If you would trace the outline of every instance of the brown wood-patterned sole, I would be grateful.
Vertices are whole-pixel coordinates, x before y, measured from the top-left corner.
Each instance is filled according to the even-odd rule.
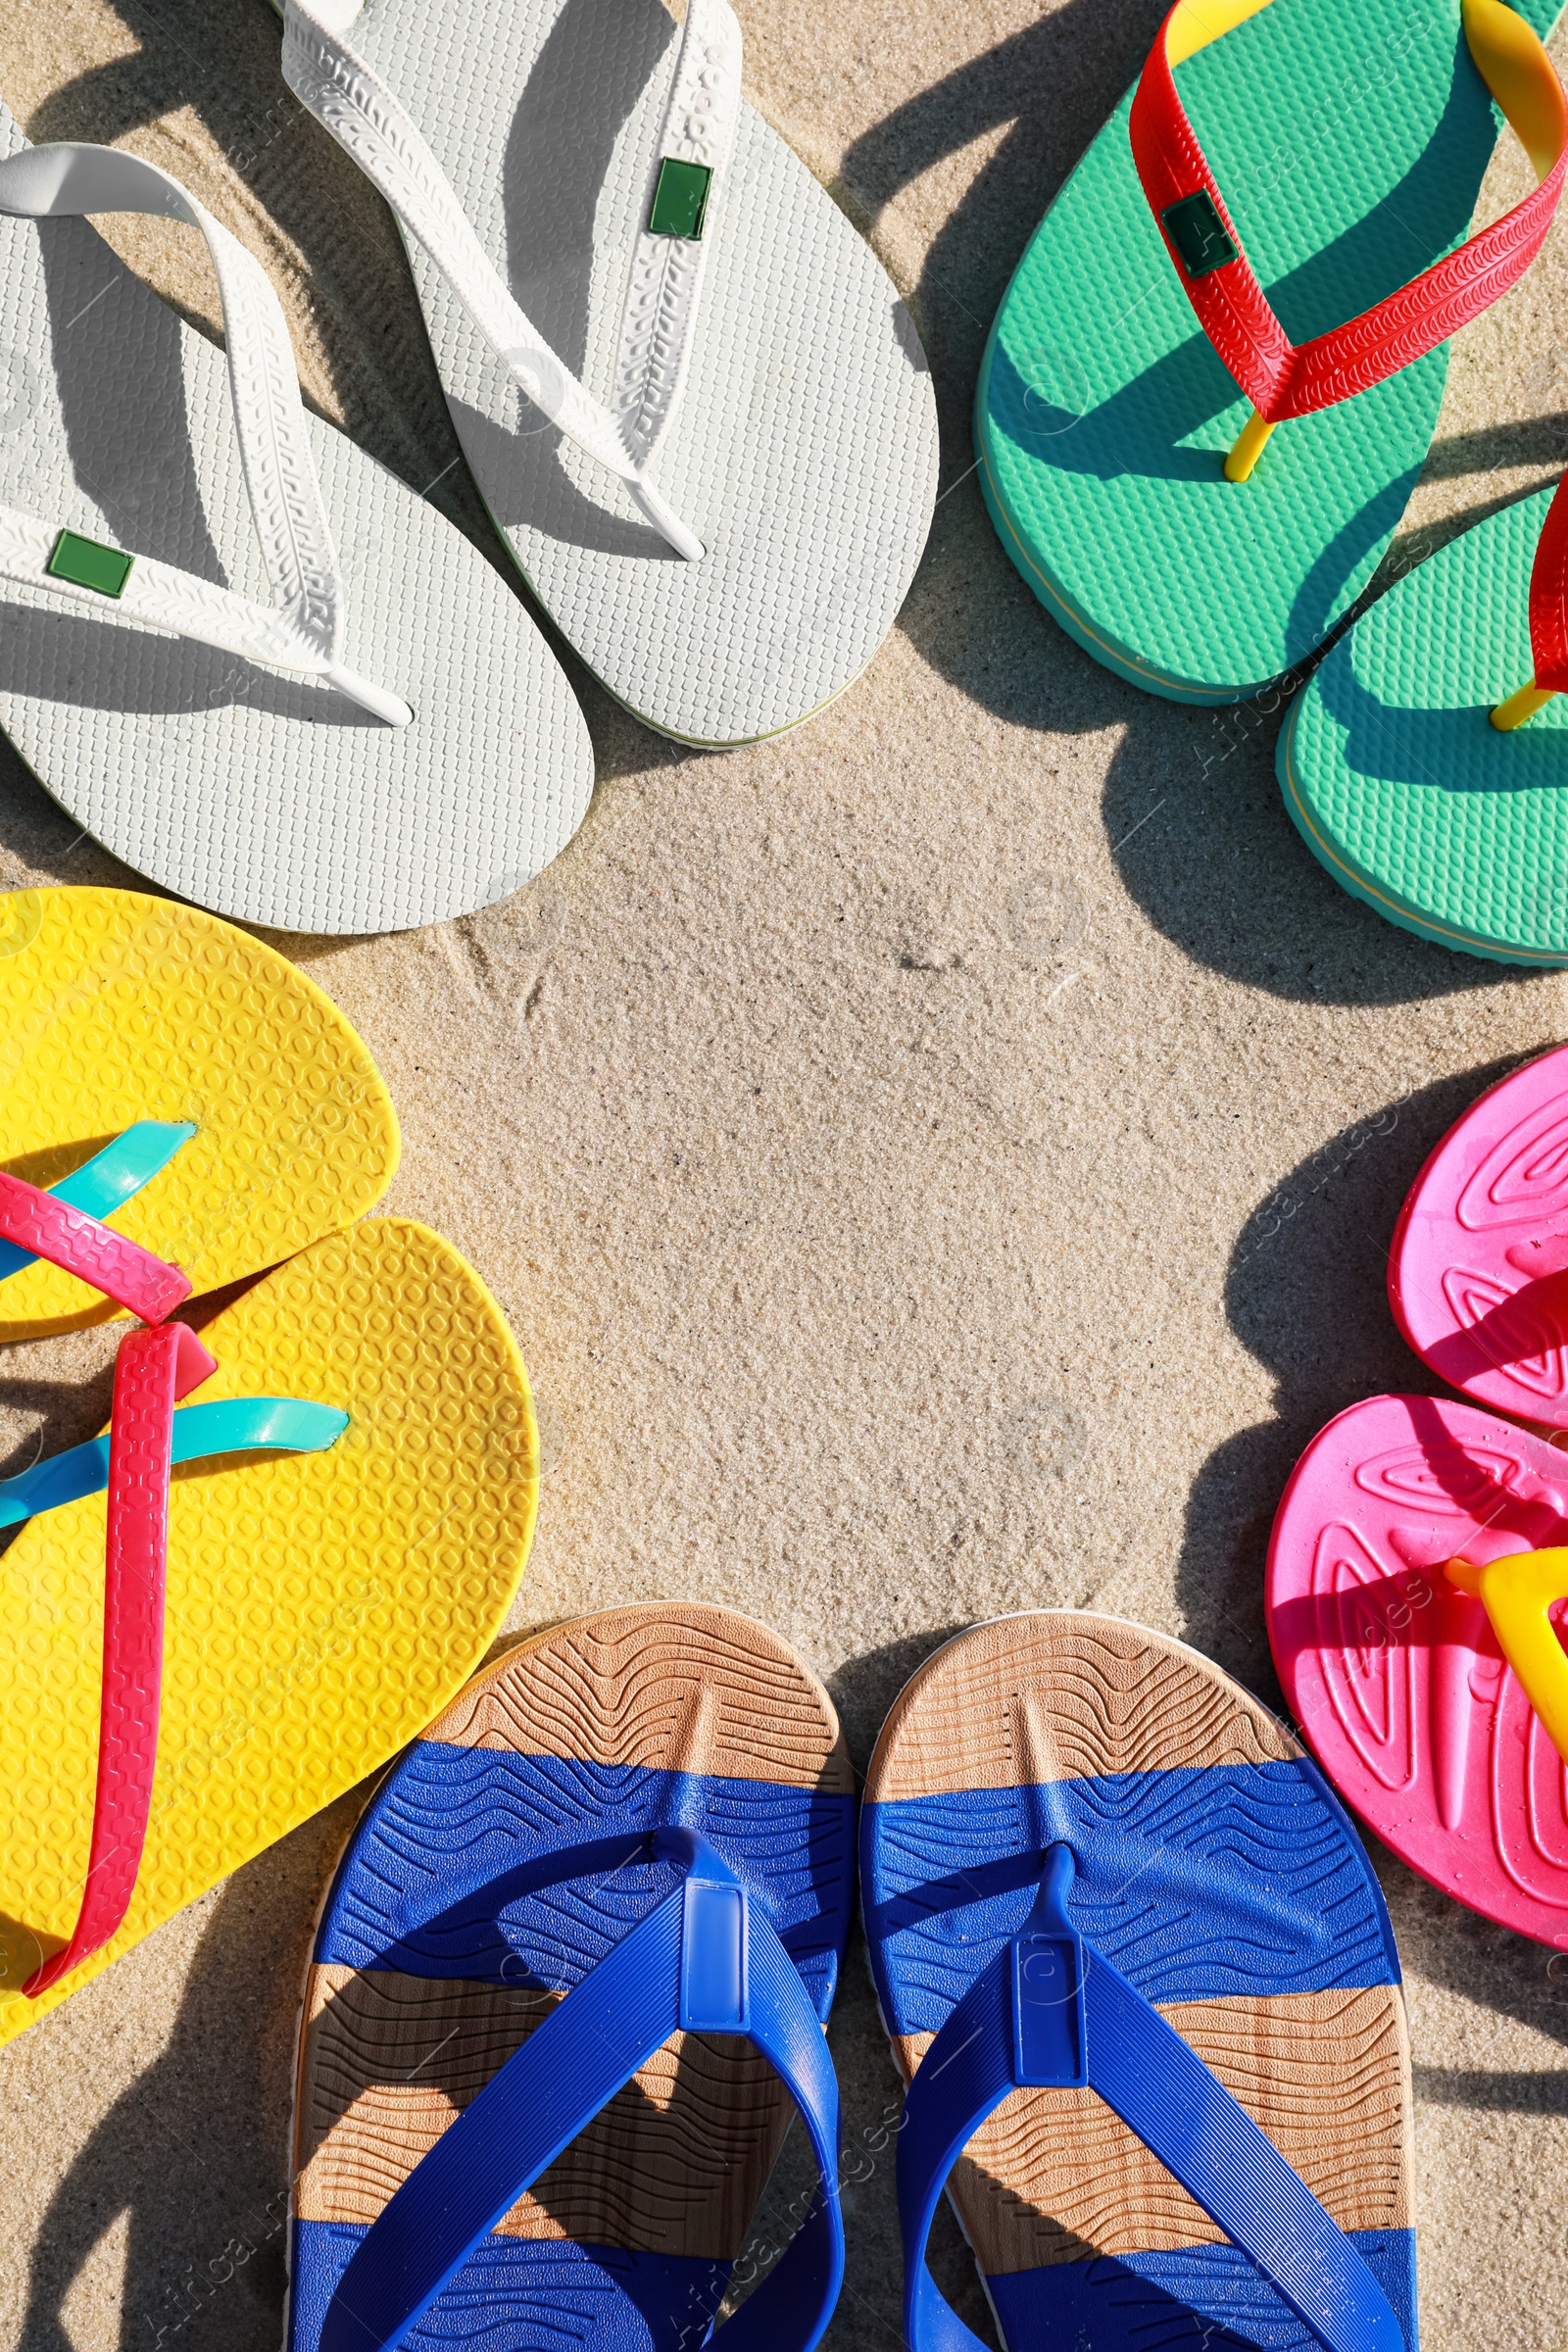
[[[960,1635],[930,1657],[897,1698],[876,1743],[863,1793],[866,1804],[969,1789],[1031,1786],[1081,1777],[1298,1758],[1304,1752],[1268,1711],[1209,1661],[1170,1638],[1090,1612],[1041,1611],[994,1621]],[[1398,1986],[1267,1996],[1238,1995],[1158,2005],[1304,2180],[1343,2230],[1396,2230],[1411,2227],[1412,2128],[1409,2050],[1403,1998]],[[1064,2262],[1220,2243],[1224,2235],[1140,2140],[1092,2090],[1015,2089],[968,2143],[950,2180],[950,2196],[983,2272],[998,2276]],[[935,2037],[930,2033],[889,2036],[906,2082]]]
[[[854,1773],[828,1693],[792,1650],[766,1627],[726,1608],[676,1605],[620,1609],[574,1621],[523,1642],[468,1686],[425,1737],[454,1745],[755,1781],[834,1794],[854,1793]],[[316,1963],[307,1984],[296,2107],[295,2214],[300,2221],[371,2224],[429,2148],[563,1996],[552,1992]],[[567,2238],[640,2252],[734,2259],[794,2112],[782,2084],[745,2039],[676,2033],[506,2216],[498,2231],[525,2238]]]

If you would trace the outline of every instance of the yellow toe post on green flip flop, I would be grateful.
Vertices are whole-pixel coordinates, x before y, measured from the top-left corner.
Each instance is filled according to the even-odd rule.
[[[1370,579],[1420,471],[1439,416],[1450,335],[1529,267],[1562,184],[1563,100],[1539,39],[1556,21],[1554,0],[1187,0],[1165,21],[1145,73],[1062,188],[1022,259],[994,324],[978,386],[976,427],[983,494],[1006,550],[1046,608],[1096,660],[1157,694],[1204,704],[1236,700],[1291,667],[1321,642]],[[1530,154],[1540,184],[1520,206],[1465,244],[1465,233],[1501,122],[1494,93]]]
[[[1342,885],[1401,927],[1476,956],[1533,966],[1568,966],[1568,496],[1562,487],[1533,494],[1463,533],[1375,602],[1315,672],[1279,740],[1278,768],[1290,813],[1313,852]]]

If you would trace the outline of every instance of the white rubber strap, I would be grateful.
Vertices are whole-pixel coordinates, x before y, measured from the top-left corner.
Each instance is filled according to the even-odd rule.
[[[667,158],[704,165],[711,174],[700,240],[639,233],[631,260],[614,373],[613,407],[606,407],[570,372],[521,309],[485,252],[439,163],[402,105],[350,45],[345,35],[362,12],[363,0],[285,0],[283,74],[290,87],[355,160],[442,272],[465,311],[530,401],[572,441],[625,483],[640,510],[678,553],[695,561],[703,545],[660,495],[650,476],[653,458],[676,412],[687,371],[705,269],[739,119],[743,37],[728,0],[690,0],[658,153],[651,159],[641,217],[648,220],[661,165]]]
[[[61,144],[24,149],[0,164],[0,213],[37,220],[127,211],[176,219],[202,231],[212,257],[220,295],[233,412],[249,503],[277,605],[262,607],[184,570],[136,555],[121,594],[113,599],[48,570],[61,534],[25,512],[0,507],[0,577],[69,600],[107,618],[126,616],[269,665],[318,676],[390,725],[407,725],[414,715],[406,702],[347,668],[338,659],[344,590],[310,446],[287,329],[268,275],[243,246],[167,172],[133,154],[94,145]]]

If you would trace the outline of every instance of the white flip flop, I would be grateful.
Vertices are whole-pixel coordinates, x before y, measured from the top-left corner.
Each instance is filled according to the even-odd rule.
[[[592,788],[592,748],[566,680],[515,595],[452,524],[338,431],[304,415],[283,314],[263,269],[171,175],[130,153],[80,145],[31,148],[0,106],[0,722],[38,780],[89,834],[151,880],[228,918],[313,933],[405,928],[474,910],[528,881],[581,823]],[[81,216],[109,212],[157,213],[200,228],[219,275],[228,362],[130,273]]]
[[[404,232],[443,383],[474,478],[520,567],[556,622],[611,692],[646,723],[680,741],[714,747],[756,740],[797,725],[852,684],[887,635],[918,563],[934,509],[938,432],[929,370],[907,312],[868,247],[784,143],[740,97],[741,32],[727,0],[689,0],[683,29],[656,0],[276,0],[285,15],[284,77],[386,198]]]

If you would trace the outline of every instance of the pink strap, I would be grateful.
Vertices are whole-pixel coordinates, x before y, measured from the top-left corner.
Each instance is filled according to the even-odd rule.
[[[149,1324],[159,1323],[191,1293],[191,1282],[177,1265],[167,1263],[99,1221],[20,1178],[0,1172],[0,1237],[65,1269]]]
[[[116,1364],[109,1473],[101,1711],[95,1800],[88,1867],[78,1918],[67,1947],[42,1964],[23,1987],[24,1996],[35,1999],[110,1940],[124,1918],[135,1886],[150,1811],[157,1748],[161,1687],[170,1469],[174,1404],[218,1369],[215,1361],[187,1326],[132,1331],[122,1343]]]

